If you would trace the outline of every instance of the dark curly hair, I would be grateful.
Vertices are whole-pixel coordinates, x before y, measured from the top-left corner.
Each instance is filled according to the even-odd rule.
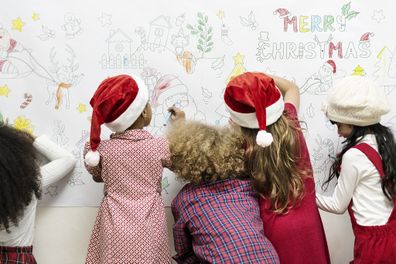
[[[396,146],[392,132],[389,128],[378,123],[373,125],[362,127],[354,126],[351,135],[342,143],[346,143],[341,152],[337,156],[331,167],[328,179],[324,183],[322,187],[327,187],[330,182],[334,177],[338,178],[341,165],[342,158],[345,152],[360,142],[363,136],[370,133],[374,134],[378,145],[378,150],[382,159],[382,163],[385,175],[381,180],[382,191],[386,197],[390,200],[396,195]],[[336,122],[330,121],[334,124]]]
[[[5,125],[0,127],[0,230],[5,229],[9,233],[9,227],[13,224],[17,225],[24,212],[25,207],[30,203],[34,195],[39,199],[41,195],[40,187],[39,168],[36,153],[33,143],[34,139],[31,135]]]

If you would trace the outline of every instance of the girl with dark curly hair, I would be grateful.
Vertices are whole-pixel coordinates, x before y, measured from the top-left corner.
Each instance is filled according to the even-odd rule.
[[[51,184],[57,181],[69,173],[73,168],[75,164],[75,160],[72,154],[61,148],[51,141],[44,135],[34,139],[30,134],[17,130],[2,123],[0,126],[0,263],[12,263],[31,264],[36,262],[32,253],[32,249],[34,230],[34,226],[37,201],[40,197],[42,188]],[[51,162],[39,167],[36,152],[43,154]]]
[[[339,137],[346,137],[345,144],[332,165],[327,183],[329,183],[333,178],[337,178],[337,184],[332,195],[328,197],[317,193],[317,204],[323,210],[334,213],[341,214],[348,210],[350,217],[355,237],[354,258],[353,263],[396,263],[396,144],[391,130],[387,127],[380,124],[381,116],[389,112],[390,108],[382,89],[369,79],[358,76],[350,76],[340,81],[330,93],[326,102],[323,106],[323,110],[332,123],[337,125]]]
[[[172,210],[175,221],[173,229],[175,248],[177,255],[173,258],[179,263],[280,263],[277,254],[273,246],[265,236],[259,213],[258,197],[254,192],[251,180],[244,172],[244,148],[242,135],[229,128],[218,128],[196,122],[174,125],[169,132],[168,137],[171,155],[171,170],[175,172],[178,178],[188,182],[172,202]],[[173,107],[172,111],[176,117],[179,113]]]

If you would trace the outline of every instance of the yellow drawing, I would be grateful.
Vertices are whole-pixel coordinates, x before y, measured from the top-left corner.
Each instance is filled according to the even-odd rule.
[[[25,118],[24,116],[18,116],[15,120],[13,126],[15,128],[19,130],[27,132],[31,134],[33,133],[33,127],[30,120]]]
[[[16,30],[20,32],[22,32],[22,28],[25,24],[21,19],[19,16],[17,19],[12,20],[12,29]]]
[[[378,53],[377,58],[377,59],[381,59],[383,55],[383,54],[387,48],[385,45],[383,49],[382,47],[382,50]]]
[[[8,85],[3,85],[5,86],[0,86],[0,96],[3,96],[8,97],[9,94],[11,90],[8,88]]]
[[[217,13],[217,17],[220,19],[223,19],[225,16],[225,14],[223,10],[219,10]]]
[[[39,20],[40,19],[40,15],[39,14],[34,12],[32,15],[32,20],[35,21]]]
[[[86,109],[86,105],[81,103],[79,103],[78,107],[77,105],[77,110],[81,113],[88,111]]]
[[[353,70],[355,71],[351,74],[354,76],[362,76],[366,75],[366,74],[363,68],[359,65]]]
[[[246,70],[246,69],[243,64],[244,64],[244,57],[246,57],[238,52],[235,56],[233,56],[235,66],[231,73],[226,81],[227,85],[229,81],[230,81],[235,77],[247,71]]]
[[[194,57],[192,53],[188,51],[184,51],[181,55],[177,55],[177,60],[182,64],[184,68],[187,73],[192,73],[194,69],[195,64],[194,60],[195,61]]]
[[[73,85],[69,83],[67,83],[62,82],[58,84],[58,87],[56,93],[56,102],[55,109],[59,109],[59,107],[62,102],[62,90],[60,89],[67,89],[71,87]]]

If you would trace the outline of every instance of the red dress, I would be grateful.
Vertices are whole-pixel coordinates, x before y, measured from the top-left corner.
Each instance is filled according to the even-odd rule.
[[[353,231],[355,236],[354,251],[354,260],[349,263],[358,264],[396,264],[396,211],[395,207],[396,203],[396,196],[393,196],[393,202],[394,206],[388,221],[385,225],[377,226],[362,226],[358,224],[353,213],[352,208],[353,199],[348,208],[348,210],[351,220]],[[376,150],[369,145],[364,143],[361,143],[353,147],[363,152],[369,159],[377,169],[381,177],[384,175],[381,158]]]
[[[91,167],[87,166],[88,171],[96,177],[101,176],[105,186],[105,195],[100,206],[90,241],[85,264],[103,264],[114,263],[127,264],[131,263],[148,264],[166,264],[171,263],[164,205],[161,195],[162,161],[168,161],[170,156],[167,141],[161,138],[154,138],[149,132],[139,129],[133,129],[120,133],[112,134],[110,140],[102,140],[98,149],[101,155],[101,166]],[[86,147],[85,152],[89,149]]]
[[[260,199],[260,212],[264,227],[264,232],[268,239],[271,241],[277,252],[281,263],[290,264],[308,264],[310,263],[315,264],[330,263],[330,259],[325,235],[322,222],[316,204],[315,189],[315,185],[312,173],[309,178],[308,176],[304,181],[305,194],[301,201],[286,214],[277,214],[273,211],[268,209],[271,201],[264,199]],[[300,139],[300,157],[298,161],[299,166],[312,171],[308,149],[305,140],[301,131],[299,131],[298,135]],[[298,123],[297,111],[294,105],[286,102],[285,110],[290,118]]]

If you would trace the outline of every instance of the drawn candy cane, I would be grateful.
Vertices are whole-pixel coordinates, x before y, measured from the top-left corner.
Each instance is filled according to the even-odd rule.
[[[31,94],[27,93],[24,93],[24,101],[21,103],[20,108],[24,109],[25,108],[30,104],[33,98]]]

